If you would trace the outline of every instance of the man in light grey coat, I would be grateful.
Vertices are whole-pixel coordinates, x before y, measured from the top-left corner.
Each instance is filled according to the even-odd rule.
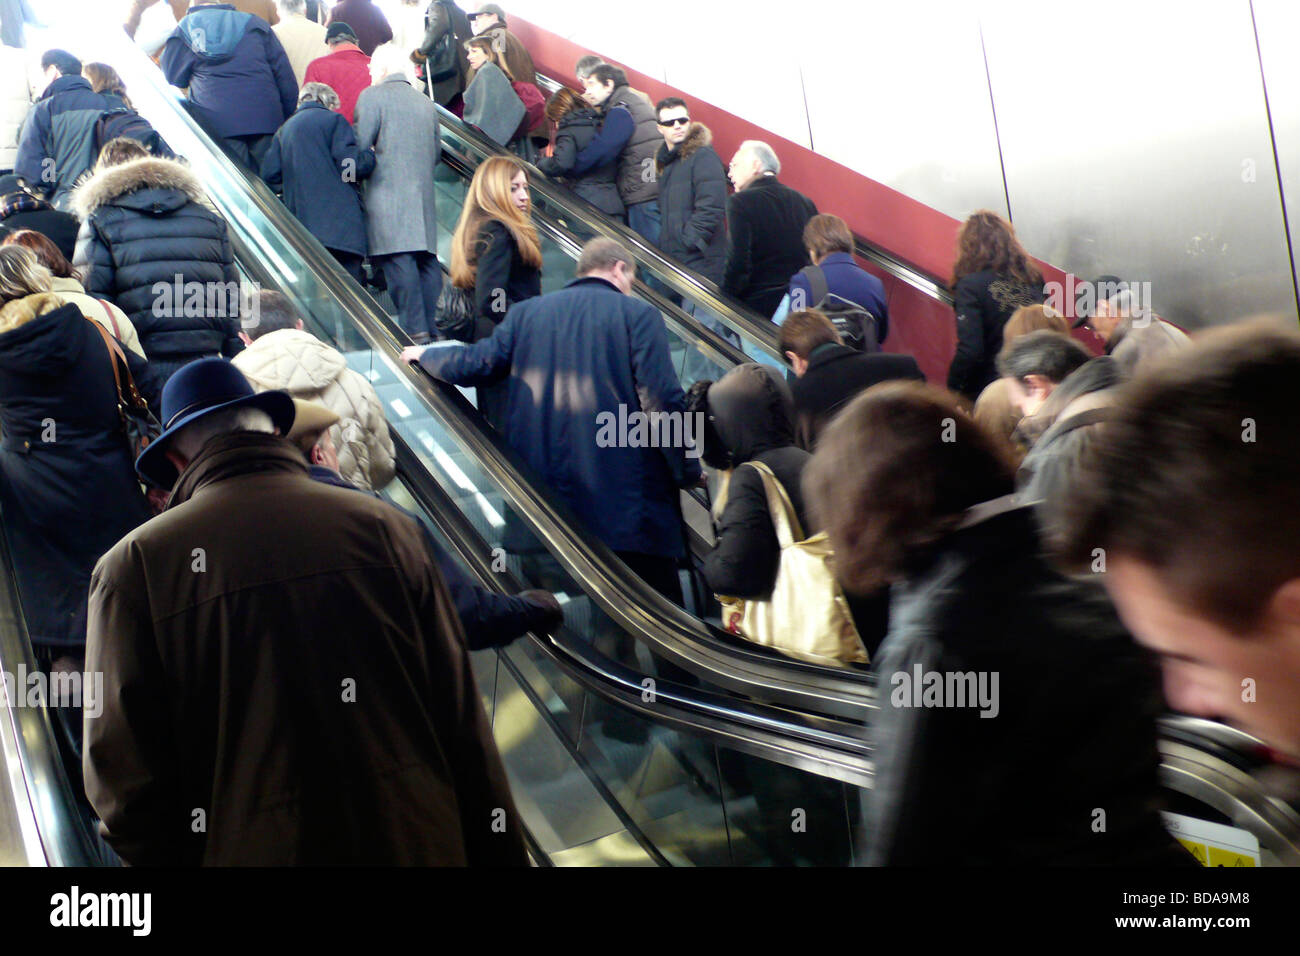
[[[435,105],[411,85],[403,64],[380,55],[371,68],[378,82],[362,92],[356,104],[355,129],[360,148],[374,147],[377,167],[364,186],[370,260],[381,267],[403,328],[417,344],[429,342],[435,335],[434,315],[443,280],[437,256],[437,229],[434,170],[440,159],[439,119]]]

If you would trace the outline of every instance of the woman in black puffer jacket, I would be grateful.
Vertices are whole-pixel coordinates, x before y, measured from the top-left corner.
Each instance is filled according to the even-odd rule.
[[[541,158],[536,165],[550,177],[563,178],[572,191],[606,214],[622,221],[625,209],[617,187],[618,163],[613,161],[578,175],[572,175],[578,156],[599,133],[600,121],[595,111],[570,89],[561,87],[547,102],[546,117],[557,124],[553,156]]]
[[[186,363],[209,355],[235,356],[244,347],[239,337],[239,281],[224,220],[204,204],[207,200],[198,179],[181,162],[145,156],[110,165],[103,154],[93,176],[75,192],[74,205],[82,221],[74,264],[83,272],[87,293],[113,300],[129,316],[137,331],[142,346],[163,381]],[[104,155],[130,155],[134,141],[114,140],[104,147]]]

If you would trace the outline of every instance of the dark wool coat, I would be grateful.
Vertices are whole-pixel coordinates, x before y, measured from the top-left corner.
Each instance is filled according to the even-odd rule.
[[[771,316],[781,302],[792,276],[810,262],[802,238],[807,221],[817,214],[817,208],[811,199],[783,184],[774,176],[760,175],[743,189],[730,197],[727,206],[728,250],[722,285],[725,291],[744,302],[763,316]]]
[[[235,268],[225,220],[203,204],[205,195],[196,177],[180,162],[149,157],[102,170],[75,192],[74,203],[83,220],[75,263],[83,272],[87,294],[111,299],[127,314],[138,332],[141,345],[164,379],[182,365],[199,357],[237,354],[243,347],[239,335],[239,274]]]
[[[700,474],[698,459],[688,457],[680,442],[672,447],[650,447],[646,428],[640,429],[646,443],[638,443],[632,412],[683,412],[685,398],[673,368],[662,316],[646,303],[625,295],[605,279],[589,277],[572,280],[564,289],[515,305],[489,338],[469,346],[425,349],[420,363],[434,376],[456,384],[474,386],[504,382],[502,433],[547,488],[551,489],[610,549],[677,558],[683,551],[678,488],[695,484]],[[625,434],[620,432],[620,421],[630,424]]]
[[[510,308],[517,303],[541,295],[541,271],[525,262],[511,232],[498,220],[488,220],[480,233],[479,253],[475,262],[476,274],[474,297],[478,318],[476,339],[485,338],[503,321]],[[498,294],[498,290],[504,290],[504,296]]]
[[[574,174],[578,154],[594,140],[599,133],[600,119],[595,110],[585,108],[573,110],[561,118],[557,126],[553,156],[539,158],[538,167],[549,176],[565,178],[567,184],[577,195],[608,215],[620,217],[624,214],[625,208],[618,189],[618,163],[613,160],[580,174]]]
[[[64,305],[56,295],[44,294],[8,302],[0,311],[0,504],[32,642],[80,649],[86,636],[86,603],[92,568],[100,556],[151,514],[139,487],[118,414],[116,389],[108,350],[96,326],[73,305]],[[142,358],[124,349],[132,373],[142,393],[157,408],[160,384]]]
[[[352,127],[342,115],[312,101],[303,104],[276,134],[262,164],[261,176],[273,189],[282,190],[284,204],[326,248],[363,256],[367,254],[367,227],[359,183],[374,171],[375,151],[359,147]]]
[[[214,437],[181,475],[167,511],[130,534],[100,560],[91,585],[87,669],[104,674],[105,711],[86,726],[85,787],[108,843],[132,865],[527,865],[521,827],[480,701],[451,598],[416,521],[379,499],[314,481],[299,450],[283,438],[244,432]],[[196,808],[206,809],[206,832],[191,826]]]
[[[987,518],[945,537],[892,591],[890,631],[875,662],[880,688],[871,734],[876,750],[876,784],[864,806],[869,865],[1164,865],[1193,862],[1162,825],[1156,719],[1165,711],[1158,671],[1150,655],[1130,638],[1098,583],[1061,577],[1042,557],[1032,510],[1020,507]],[[979,687],[967,680],[947,693],[952,674],[984,679],[985,701],[974,701]],[[1105,808],[1105,831],[1094,828],[1095,808]],[[946,694],[936,701],[931,673],[938,675]],[[953,841],[953,833],[981,833],[981,839]]]
[[[962,277],[957,283],[954,292],[954,308],[957,326],[957,347],[949,369],[947,387],[974,400],[987,385],[997,378],[996,359],[1003,343],[1002,333],[1007,320],[1019,307],[1042,303],[1044,299],[1044,288],[1027,286],[1008,276],[999,276],[988,269]]]
[[[166,42],[159,63],[169,84],[187,90],[192,108],[218,137],[271,135],[295,109],[298,90],[295,74],[281,43],[264,19],[237,11],[230,4],[212,4],[190,10]]]
[[[661,218],[660,249],[713,282],[721,284],[726,255],[725,211],[727,196],[727,181],[724,165],[711,145],[711,132],[700,123],[692,123],[690,134],[672,151],[665,144],[660,147],[657,157],[659,203]]]

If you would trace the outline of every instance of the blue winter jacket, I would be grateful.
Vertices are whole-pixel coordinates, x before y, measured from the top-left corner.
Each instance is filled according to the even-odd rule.
[[[32,109],[22,131],[15,162],[15,174],[40,191],[61,210],[66,210],[69,193],[97,159],[94,146],[95,125],[103,113],[120,105],[119,100],[93,92],[89,81],[81,76],[61,76],[50,84]]]
[[[693,485],[700,475],[699,457],[691,457],[681,438],[696,434],[685,427],[685,398],[672,365],[662,318],[652,306],[623,294],[604,278],[586,277],[573,280],[562,290],[515,304],[491,336],[470,346],[426,349],[420,363],[434,376],[458,385],[482,385],[507,381],[502,432],[539,478],[611,549],[674,558],[684,553],[678,488]],[[636,412],[677,412],[652,429]],[[663,424],[682,423],[665,440]]]
[[[196,7],[183,18],[167,41],[159,62],[170,85],[189,89],[189,100],[207,126],[220,138],[273,134],[295,110],[298,89],[296,79],[284,49],[267,23],[259,17],[237,11],[230,4],[215,4]]]

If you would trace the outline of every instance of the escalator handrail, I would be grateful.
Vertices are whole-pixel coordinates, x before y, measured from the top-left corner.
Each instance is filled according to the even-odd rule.
[[[26,802],[33,817],[46,864],[52,866],[89,866],[100,862],[92,838],[85,827],[80,807],[64,768],[50,714],[46,706],[21,706],[6,700],[7,714],[0,714],[0,719],[10,719],[14,731],[19,766],[26,789]],[[24,690],[16,685],[19,668],[31,675],[39,670],[27,629],[13,559],[0,513],[0,611],[0,665],[15,681],[15,693],[22,694]]]
[[[951,306],[954,300],[945,280],[895,255],[877,243],[855,234],[853,236],[855,256],[872,263],[891,276],[909,285],[935,301]],[[539,72],[536,76],[538,86],[548,97],[565,85]],[[744,308],[741,304],[730,298],[733,307]],[[605,215],[592,207],[598,215]],[[708,282],[697,276],[697,281]]]

